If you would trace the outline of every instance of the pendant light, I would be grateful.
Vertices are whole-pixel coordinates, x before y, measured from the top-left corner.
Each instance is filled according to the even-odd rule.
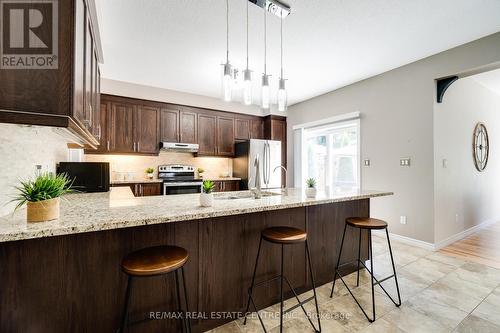
[[[264,10],[264,65],[264,72],[262,78],[262,86],[261,105],[263,109],[269,109],[270,105],[270,101],[269,80],[269,75],[267,75],[267,40],[267,31],[266,20],[267,10]]]
[[[285,80],[283,74],[283,17],[281,12],[280,21],[280,38],[281,46],[280,44],[281,52],[280,56],[281,58],[281,75],[279,81],[278,93],[277,98],[278,106],[278,110],[282,112],[286,111],[287,107],[287,92],[285,86]]]
[[[229,61],[229,4],[228,6],[229,0],[226,0],[226,62],[223,66],[222,88],[222,92],[223,100],[227,102],[231,101],[232,79],[232,67]]]
[[[249,18],[248,14],[249,6],[249,0],[244,0],[246,3],[246,68],[243,72],[244,79],[243,86],[243,103],[246,105],[250,105],[252,102],[252,82],[251,71],[249,68]]]

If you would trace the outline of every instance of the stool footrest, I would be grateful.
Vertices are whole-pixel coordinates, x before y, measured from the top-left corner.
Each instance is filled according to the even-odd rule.
[[[312,300],[314,300],[314,296],[312,296],[303,301],[301,301],[295,305],[290,307],[290,308],[283,310],[284,315],[285,314],[292,311],[297,308],[304,305],[305,304]]]

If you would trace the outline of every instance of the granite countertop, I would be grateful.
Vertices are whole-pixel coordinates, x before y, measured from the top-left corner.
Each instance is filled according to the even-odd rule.
[[[288,189],[288,196],[276,195],[264,197],[260,199],[247,198],[233,199],[223,199],[229,196],[247,195],[249,191],[228,192],[216,193],[213,207],[199,207],[199,194],[189,194],[165,196],[134,197],[129,187],[113,187],[110,192],[103,193],[71,194],[65,195],[61,201],[61,218],[53,221],[34,223],[26,223],[26,208],[21,209],[14,213],[0,218],[0,242],[38,238],[131,227],[145,225],[242,214],[248,213],[307,206],[392,195],[392,192],[372,191],[319,192],[315,199],[306,198],[303,189]],[[281,193],[278,189],[275,193]]]
[[[160,179],[133,179],[131,180],[111,180],[110,183],[112,185],[123,184],[127,184],[146,183],[161,183],[164,181]]]

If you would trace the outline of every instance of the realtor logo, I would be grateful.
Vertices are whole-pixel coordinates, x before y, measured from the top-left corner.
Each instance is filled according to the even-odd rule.
[[[58,0],[0,0],[0,69],[58,69]]]

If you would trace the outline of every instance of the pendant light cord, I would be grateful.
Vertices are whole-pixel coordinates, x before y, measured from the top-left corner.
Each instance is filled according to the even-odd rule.
[[[249,63],[249,17],[248,13],[249,7],[249,2],[248,0],[244,0],[246,1],[246,68],[248,71]]]
[[[283,79],[283,21],[282,8],[280,11],[280,48],[281,52],[280,56],[281,60],[281,79]]]
[[[230,62],[229,61],[229,4],[228,6],[229,0],[226,0],[226,63]]]
[[[267,63],[266,65],[267,59],[267,49],[266,51],[267,45],[267,35],[266,16],[266,9],[264,9],[264,73],[266,76],[267,72]]]

